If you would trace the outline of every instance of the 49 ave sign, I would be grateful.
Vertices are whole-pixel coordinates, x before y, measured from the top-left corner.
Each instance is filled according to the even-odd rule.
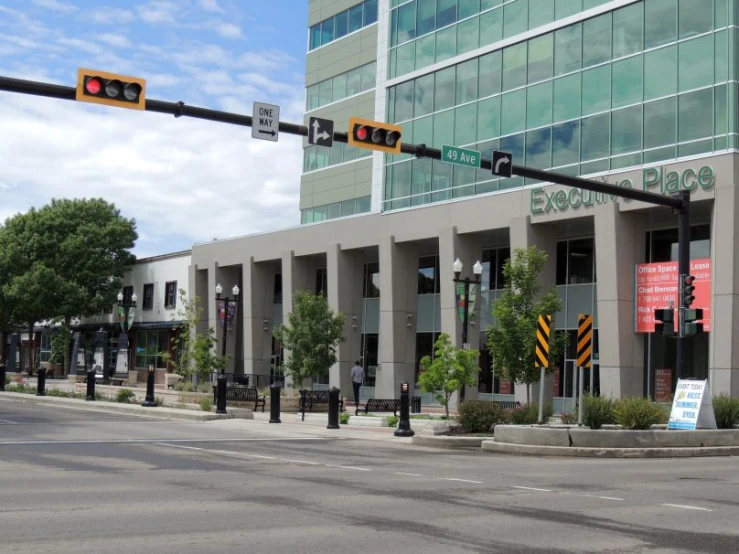
[[[589,191],[578,188],[571,188],[551,190],[551,186],[532,188],[530,194],[530,210],[532,214],[544,214],[554,212],[562,212],[605,203],[618,201],[619,197],[615,195]],[[663,167],[642,169],[642,190],[666,195],[676,193],[680,190],[712,189],[715,184],[715,175],[712,166],[703,166],[698,169],[688,168],[682,171],[668,171]],[[634,188],[634,182],[629,178],[610,183],[624,188]],[[627,203],[631,199],[621,199]]]

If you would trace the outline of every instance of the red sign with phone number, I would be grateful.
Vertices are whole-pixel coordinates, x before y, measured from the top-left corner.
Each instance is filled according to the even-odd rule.
[[[669,308],[672,301],[675,309],[678,305],[678,265],[676,261],[655,263],[637,264],[636,269],[636,332],[645,333],[653,333],[655,329],[654,309]],[[704,331],[710,331],[711,269],[711,260],[707,258],[690,261],[690,274],[695,277],[693,294],[696,298],[690,308],[703,308],[703,321]],[[677,331],[677,313],[675,319]]]

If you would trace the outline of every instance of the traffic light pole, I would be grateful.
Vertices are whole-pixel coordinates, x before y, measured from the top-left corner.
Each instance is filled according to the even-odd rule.
[[[678,280],[678,334],[676,338],[676,371],[678,379],[687,377],[687,339],[685,331],[685,294],[683,294],[683,278],[690,274],[690,202],[689,191],[683,190],[678,193],[678,197],[682,200],[682,206],[678,210]]]

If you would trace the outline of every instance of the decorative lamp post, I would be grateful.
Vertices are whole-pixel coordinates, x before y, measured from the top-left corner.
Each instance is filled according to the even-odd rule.
[[[222,350],[223,364],[221,367],[221,374],[218,378],[216,414],[226,414],[226,401],[227,379],[225,375],[226,356],[227,346],[227,337],[229,318],[229,305],[237,302],[240,290],[237,284],[232,289],[233,298],[226,297],[221,298],[223,288],[219,282],[216,286],[216,299],[223,302],[223,331]]]
[[[125,301],[124,294],[120,291],[117,296],[119,321],[121,328],[121,334],[119,335],[115,371],[116,374],[125,374],[127,378],[131,366],[130,364],[129,339],[128,334],[130,331],[135,318],[137,303],[137,296],[135,292],[131,295],[130,302]]]
[[[463,307],[463,317],[462,338],[463,348],[469,349],[468,338],[469,316],[470,294],[470,284],[480,285],[481,281],[481,276],[483,267],[479,260],[473,265],[474,281],[467,277],[460,279],[460,275],[464,267],[461,260],[458,258],[453,262],[454,282],[464,285],[463,294],[464,294]],[[460,401],[464,400],[465,386],[462,386],[460,393]]]

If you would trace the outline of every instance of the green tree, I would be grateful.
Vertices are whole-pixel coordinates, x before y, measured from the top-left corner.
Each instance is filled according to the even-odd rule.
[[[512,258],[506,261],[503,268],[505,283],[504,291],[493,303],[492,314],[495,323],[487,329],[487,344],[496,368],[502,368],[508,378],[517,383],[526,384],[528,401],[530,402],[530,385],[540,380],[540,369],[535,366],[535,350],[538,315],[553,315],[563,308],[554,288],[542,294],[539,277],[547,262],[547,253],[533,246],[526,249],[520,248],[514,249]],[[550,347],[550,361],[555,360],[564,347],[565,338],[563,334],[556,334],[552,328]],[[550,365],[550,371],[553,366],[553,361]]]
[[[55,199],[38,210],[34,208],[25,213],[8,218],[0,229],[0,285],[11,286],[12,280],[29,273],[41,271],[39,265],[53,273],[54,281],[47,281],[47,287],[54,287],[54,301],[47,303],[40,319],[60,318],[68,328],[72,318],[94,316],[113,305],[125,272],[136,260],[131,251],[138,236],[134,219],[124,218],[116,207],[101,198],[88,199]],[[26,322],[37,315],[16,302],[10,302],[24,311],[16,319]],[[69,349],[65,348],[65,367],[69,367]]]
[[[475,384],[477,375],[480,370],[478,363],[479,351],[473,349],[467,350],[455,347],[451,342],[448,333],[441,333],[435,344],[435,354],[433,360],[429,356],[425,356],[421,359],[420,364],[423,370],[419,378],[419,384],[424,392],[434,394],[436,399],[445,407],[446,416],[449,417],[449,409],[448,404],[453,394],[461,389],[464,385],[471,386]]]
[[[161,353],[165,361],[173,363],[174,371],[185,379],[191,379],[193,375],[197,375],[200,382],[207,381],[212,372],[223,368],[225,361],[222,356],[216,353],[217,342],[215,329],[209,326],[205,332],[198,332],[197,326],[202,320],[203,310],[199,296],[189,299],[185,290],[179,289],[180,309],[172,316],[172,320],[179,322],[175,327],[179,332],[177,337],[172,339],[172,345],[177,354],[173,358],[169,352]]]
[[[285,374],[292,378],[294,384],[299,387],[303,380],[307,378],[316,379],[320,376],[326,375],[329,369],[337,360],[337,348],[339,343],[344,341],[344,317],[343,313],[333,314],[324,295],[316,295],[299,290],[293,297],[293,310],[288,316],[288,324],[279,326],[273,331],[273,335],[290,354],[284,364]]]

